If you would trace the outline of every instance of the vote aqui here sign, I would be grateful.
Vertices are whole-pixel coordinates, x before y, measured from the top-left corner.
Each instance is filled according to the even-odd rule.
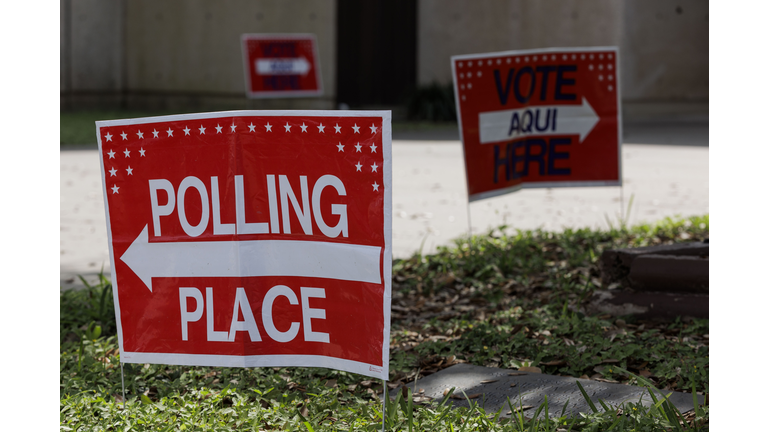
[[[621,121],[618,74],[618,49],[614,47],[594,47],[590,48],[556,48],[453,56],[451,60],[461,136],[463,142],[469,199],[473,201],[503,194],[523,188],[577,186],[621,186],[620,146],[621,142]]]
[[[268,98],[322,96],[323,92],[316,38],[311,34],[243,34],[241,40],[245,70],[246,88],[246,95],[251,98]]]
[[[388,374],[391,288],[391,116],[389,111],[235,111],[96,122],[100,154],[121,361],[125,362],[240,367],[281,366],[328,367],[386,380]]]

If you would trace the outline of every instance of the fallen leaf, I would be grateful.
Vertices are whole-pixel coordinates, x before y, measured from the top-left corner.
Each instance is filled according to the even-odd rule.
[[[553,360],[553,361],[541,363],[542,365],[549,366],[558,366],[565,365],[566,363],[566,361],[562,360]]]
[[[300,409],[299,411],[302,416],[307,417],[309,413],[307,407],[302,404],[301,406],[300,404]]]
[[[610,358],[608,359],[601,360],[599,364],[615,363],[619,363],[619,360]]]
[[[653,374],[651,371],[647,370],[640,370],[639,373],[639,375],[643,377],[648,378],[653,376]]]
[[[541,373],[541,369],[537,367],[527,367],[523,366],[525,367],[521,367],[517,370],[524,372],[539,373]]]
[[[524,405],[522,406],[515,407],[514,412],[524,411],[530,409],[534,407],[530,405]],[[510,411],[506,413],[508,414],[512,414],[513,412],[514,411]]]
[[[347,386],[347,390],[350,392],[354,392],[357,386],[356,384],[352,384]]]
[[[330,379],[326,381],[325,386],[326,387],[333,388],[331,387],[336,387],[337,383],[337,380],[335,379]]]
[[[361,382],[360,381],[360,385],[364,387],[370,387],[372,385],[372,381],[370,380],[365,380]]]
[[[464,394],[459,395],[459,394],[454,393],[449,397],[452,399],[460,400],[471,399],[475,399],[481,396],[482,394],[483,393],[479,393],[468,395],[465,398]]]
[[[522,376],[527,375],[526,373],[512,372],[508,373],[509,376]]]
[[[498,379],[489,379],[485,380],[483,380],[482,379],[481,384],[486,384],[493,383],[498,381]]]
[[[607,379],[598,377],[593,379],[596,381],[608,383],[619,383],[619,381]]]
[[[114,394],[112,395],[116,403],[123,403],[125,400],[122,396],[117,394]]]
[[[517,384],[513,382],[513,383],[510,384],[510,387],[515,387]]]

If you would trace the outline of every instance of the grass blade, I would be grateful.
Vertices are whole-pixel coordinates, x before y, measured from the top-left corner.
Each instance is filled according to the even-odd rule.
[[[594,413],[598,413],[598,409],[597,408],[591,400],[583,387],[580,382],[576,381],[576,383],[579,388],[579,389],[590,407]]]

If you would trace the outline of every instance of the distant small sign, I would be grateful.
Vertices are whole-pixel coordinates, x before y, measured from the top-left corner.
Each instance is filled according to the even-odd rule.
[[[617,186],[621,184],[620,146],[621,142],[621,117],[619,99],[618,49],[614,47],[590,47],[586,48],[555,48],[452,56],[452,66],[460,129],[464,150],[469,200],[473,201],[508,193],[522,188],[584,186]]]
[[[241,37],[245,69],[246,89],[249,98],[270,98],[319,96],[323,94],[316,39],[314,35],[308,34],[245,34]]]

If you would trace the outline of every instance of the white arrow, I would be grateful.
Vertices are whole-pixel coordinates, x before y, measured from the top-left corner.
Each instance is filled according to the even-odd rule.
[[[256,71],[258,75],[306,75],[310,69],[310,63],[303,57],[297,58],[262,58],[256,60]]]
[[[380,265],[380,247],[326,242],[281,240],[222,241],[188,242],[149,242],[147,225],[120,258],[146,285],[152,292],[152,277],[234,277],[281,276],[314,277],[374,283],[381,284]]]
[[[564,105],[534,106],[510,110],[479,113],[480,144],[484,144],[494,142],[503,141],[526,136],[557,135],[579,135],[579,141],[582,142],[600,120],[586,98],[582,98],[582,105]]]

